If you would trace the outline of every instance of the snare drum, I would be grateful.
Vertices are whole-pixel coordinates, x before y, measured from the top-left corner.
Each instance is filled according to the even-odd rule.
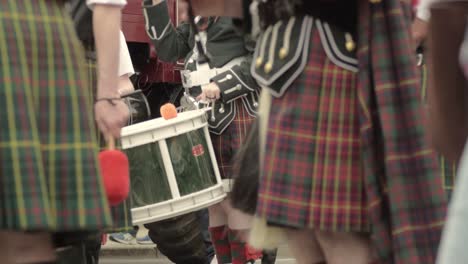
[[[161,118],[155,119],[126,127],[122,130],[121,144],[129,159],[130,169],[132,212],[132,220],[135,225],[155,222],[202,209],[222,201],[226,196],[219,172],[208,129],[207,121],[204,110],[195,110],[177,114],[176,118],[168,120]]]

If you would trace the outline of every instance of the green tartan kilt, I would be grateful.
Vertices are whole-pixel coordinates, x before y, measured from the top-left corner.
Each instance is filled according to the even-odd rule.
[[[92,113],[91,95],[88,88],[89,78],[86,69],[84,51],[76,36],[72,22],[61,1],[34,0],[30,1],[2,0],[0,6],[0,117],[2,123],[0,130],[0,215],[0,228],[18,230],[44,230],[61,232],[95,230],[111,227],[112,221],[99,170],[97,157],[98,149],[95,126]]]
[[[440,173],[442,178],[443,187],[446,192],[448,198],[450,198],[454,187],[455,180],[457,168],[457,163],[446,160],[442,155],[438,155],[439,165],[440,169]],[[424,102],[427,97],[428,69],[426,64],[422,64],[421,67],[422,92],[421,94]]]
[[[131,201],[130,196],[125,201],[118,205],[110,207],[113,223],[112,227],[106,229],[105,232],[123,232],[133,230],[131,215]],[[95,97],[97,86],[97,73],[96,62],[93,58],[89,57],[87,60],[87,64],[88,74],[90,76],[89,81],[88,87],[90,87],[90,93],[93,95],[90,98],[92,103],[93,98]],[[105,149],[106,143],[102,134],[101,134],[97,128],[94,132],[98,139],[100,150]]]

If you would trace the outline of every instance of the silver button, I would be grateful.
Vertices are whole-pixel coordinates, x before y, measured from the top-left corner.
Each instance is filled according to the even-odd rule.
[[[194,61],[193,59],[189,59],[188,62],[189,63],[191,64],[195,62]]]
[[[236,87],[237,90],[241,90],[242,89],[242,85],[241,84],[237,84]]]
[[[226,77],[226,79],[231,80],[233,76],[231,74],[227,74]]]
[[[224,108],[220,108],[219,111],[219,113],[223,114],[225,111],[225,109]]]
[[[258,107],[258,103],[256,102],[252,105],[257,108]]]

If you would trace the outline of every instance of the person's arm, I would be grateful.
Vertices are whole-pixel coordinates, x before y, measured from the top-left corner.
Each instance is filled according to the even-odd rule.
[[[220,99],[223,103],[227,103],[255,92],[259,89],[258,85],[251,75],[250,71],[252,60],[252,56],[249,56],[246,61],[243,62],[239,65],[234,66],[229,70],[218,75],[211,80],[219,87],[220,91]]]
[[[158,53],[158,58],[163,61],[170,62],[174,62],[185,57],[191,50],[189,44],[188,44],[190,32],[190,24],[184,23],[177,28],[174,27],[170,19],[167,3],[165,0],[144,0],[143,5],[143,9],[146,22],[146,29],[147,33],[155,47]]]
[[[412,25],[412,35],[414,46],[416,47],[420,45],[424,42],[427,37],[428,31],[428,24],[430,17],[430,10],[431,6],[435,3],[442,2],[455,1],[453,0],[420,0],[416,8],[416,17]]]
[[[430,17],[430,7],[433,3],[438,2],[445,1],[443,0],[420,0],[418,6],[417,4],[416,13],[416,17],[426,22],[429,21]]]
[[[107,137],[112,136],[119,139],[121,128],[126,124],[129,114],[128,107],[119,99],[120,95],[118,91],[118,73],[120,41],[119,40],[121,16],[121,10],[126,1],[124,0],[87,0],[88,5],[93,9],[93,27],[95,39],[98,67],[97,71],[98,75],[98,81],[97,96],[95,106],[95,116],[97,124],[102,133]]]
[[[211,83],[202,87],[202,94],[197,97],[198,100],[208,101],[220,99],[223,103],[229,103],[235,100],[254,93],[258,93],[260,89],[257,83],[251,75],[250,67],[252,62],[253,55],[253,51],[255,43],[246,38],[244,39],[246,48],[250,53],[240,65],[235,65],[230,69],[212,78]]]

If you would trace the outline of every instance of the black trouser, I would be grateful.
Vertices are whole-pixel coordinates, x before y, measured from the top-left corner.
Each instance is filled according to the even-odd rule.
[[[101,244],[102,233],[97,231],[92,232],[69,232],[55,233],[53,237],[54,243],[57,250],[56,251],[58,258],[57,264],[97,264],[99,260],[99,255]]]
[[[206,252],[208,259],[208,260],[207,264],[211,263],[211,262],[215,255],[215,251],[210,237],[209,226],[209,216],[208,209],[204,209],[197,212],[197,216],[200,220],[200,227],[202,231],[203,236],[206,247]]]
[[[102,233],[99,232],[94,236],[87,240],[84,244],[85,250],[86,264],[98,264],[99,262],[99,256],[101,247],[102,239]]]

